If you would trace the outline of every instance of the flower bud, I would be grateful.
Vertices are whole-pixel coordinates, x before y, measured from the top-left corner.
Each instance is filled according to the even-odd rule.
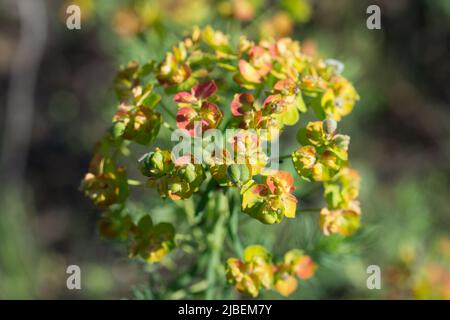
[[[330,135],[334,133],[336,131],[337,127],[337,123],[334,119],[330,118],[328,118],[323,121],[323,128],[325,132],[326,133]]]

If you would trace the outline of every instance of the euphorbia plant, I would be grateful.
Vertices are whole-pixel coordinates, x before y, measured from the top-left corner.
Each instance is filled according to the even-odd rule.
[[[233,42],[223,33],[207,27],[202,30],[195,28],[191,34],[178,44],[159,62],[151,61],[143,64],[133,61],[119,71],[114,85],[120,102],[110,129],[97,145],[89,170],[81,184],[81,189],[103,212],[99,225],[101,234],[108,238],[115,238],[129,242],[129,255],[152,264],[172,258],[171,252],[183,247],[184,241],[197,243],[192,246],[199,256],[204,255],[208,261],[204,271],[191,262],[198,275],[206,277],[206,298],[214,298],[211,289],[220,274],[241,291],[256,297],[261,289],[273,289],[287,296],[297,288],[297,279],[304,280],[313,276],[317,264],[299,248],[287,252],[279,262],[274,263],[270,253],[259,245],[249,246],[244,252],[239,238],[238,221],[243,216],[267,224],[278,224],[285,218],[292,219],[302,212],[301,201],[294,194],[295,178],[322,183],[327,206],[322,209],[317,220],[324,235],[338,234],[350,236],[358,227],[361,219],[358,200],[359,174],[349,167],[348,155],[349,137],[337,132],[337,123],[350,112],[359,98],[352,84],[342,76],[341,63],[304,53],[300,43],[288,38],[271,41],[252,42],[243,36]],[[187,219],[174,225],[165,222],[153,223],[150,212],[134,212],[131,187],[155,188],[161,198],[181,204],[186,211]],[[286,126],[298,125],[303,113],[310,112],[317,120],[298,127],[299,148],[289,155],[298,177],[278,168],[279,157],[276,148]],[[122,157],[132,156],[131,143],[148,147],[147,153],[136,155],[132,165],[140,171],[141,179],[130,179],[127,175],[132,169],[125,169]],[[151,145],[162,130],[170,130],[173,140],[184,139],[184,148],[166,148]],[[188,234],[176,234],[179,227]],[[231,244],[229,249],[225,246],[227,236]]]

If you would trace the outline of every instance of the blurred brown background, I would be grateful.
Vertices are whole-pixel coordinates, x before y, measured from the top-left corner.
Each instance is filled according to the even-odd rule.
[[[143,266],[126,258],[124,247],[100,240],[96,230],[97,212],[77,189],[87,167],[93,145],[108,125],[116,102],[110,84],[118,65],[131,59],[158,58],[190,25],[211,23],[219,4],[214,1],[147,1],[147,6],[136,7],[136,1],[47,1],[7,0],[0,3],[0,127],[2,160],[0,191],[0,298],[133,298],[148,281]],[[362,97],[352,114],[342,122],[352,138],[351,155],[363,178],[362,204],[366,234],[347,243],[350,252],[338,252],[314,285],[318,288],[301,293],[301,298],[450,298],[450,226],[448,197],[450,193],[450,78],[450,2],[444,0],[352,1],[304,1],[310,12],[303,21],[293,21],[285,31],[296,39],[312,41],[324,53],[345,63],[345,74],[355,85]],[[379,264],[383,273],[383,289],[377,293],[365,289],[364,265]],[[45,45],[39,58],[39,35],[27,34],[33,43],[25,57],[18,55],[23,30],[32,30],[44,20]],[[71,264],[80,265],[83,274],[82,291],[69,291],[66,287],[66,267]],[[82,30],[67,30],[65,8],[72,3],[80,5],[82,12]],[[371,3],[381,7],[382,30],[366,29],[366,8]],[[253,32],[270,19],[274,1],[267,1],[260,9],[256,22],[242,22]],[[26,13],[26,6],[39,6],[39,10]]]

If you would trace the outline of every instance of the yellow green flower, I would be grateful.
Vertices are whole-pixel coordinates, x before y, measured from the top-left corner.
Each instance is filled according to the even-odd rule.
[[[123,167],[119,167],[114,171],[101,173],[96,175],[92,173],[87,173],[81,183],[80,189],[84,192],[85,195],[91,199],[94,204],[100,207],[106,207],[118,203],[123,203],[128,196],[128,189],[127,178],[125,170]]]
[[[268,251],[262,246],[258,245],[253,245],[245,248],[243,261],[235,258],[228,258],[226,265],[226,276],[228,281],[240,292],[256,297],[259,293],[261,289],[270,289],[275,290],[284,296],[289,296],[297,287],[298,282],[296,276],[302,280],[306,280],[313,276],[316,269],[316,265],[309,256],[305,255],[301,250],[292,250],[286,253],[283,260],[275,265],[272,261],[272,258]]]
[[[306,127],[299,130],[298,139],[303,146],[292,153],[292,160],[297,173],[304,179],[310,181],[328,181],[334,177],[347,162],[348,158],[348,153],[349,137],[345,135],[335,133],[334,125],[330,124],[328,119],[323,122],[326,124],[326,130],[324,130],[323,123],[319,121],[315,122],[310,122]]]
[[[254,245],[246,248],[244,252],[244,261],[241,261],[235,258],[228,258],[226,265],[226,276],[229,282],[234,285],[237,290],[255,297],[258,295],[261,288],[269,289],[272,285],[273,280],[273,276],[271,260],[271,256],[264,247],[258,245]]]
[[[322,231],[325,235],[338,234],[345,236],[348,236],[352,234],[358,229],[360,225],[361,213],[358,202],[352,202],[348,208],[338,209],[333,209],[323,208],[320,213],[320,227]]]
[[[112,134],[114,138],[120,138],[133,141],[139,144],[146,145],[150,144],[157,135],[159,131],[161,123],[161,115],[158,113],[153,111],[151,107],[142,105],[137,107],[134,107],[126,105],[121,105],[119,109],[113,117],[113,121]]]
[[[331,208],[345,208],[349,206],[358,196],[359,192],[360,178],[359,173],[354,169],[353,169],[347,167],[342,169],[336,177],[336,178],[331,181],[324,183],[324,195],[328,205]]]
[[[184,43],[180,42],[177,46],[174,47],[172,52],[167,53],[164,60],[158,65],[157,69],[157,73],[156,77],[161,85],[168,87],[171,86],[178,85],[186,81],[191,76],[192,72],[191,68],[187,62],[188,54],[187,49]]]

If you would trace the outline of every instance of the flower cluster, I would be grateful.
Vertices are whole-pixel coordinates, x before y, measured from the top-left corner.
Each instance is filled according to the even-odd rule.
[[[122,167],[118,167],[116,171],[104,172],[96,175],[92,173],[87,173],[82,181],[81,188],[85,193],[93,202],[96,205],[100,207],[106,207],[112,204],[124,201],[128,193],[128,185],[127,185],[125,169]]]
[[[186,60],[188,55],[186,45],[182,41],[178,46],[174,47],[172,52],[167,53],[165,58],[158,66],[158,72],[156,77],[160,84],[164,86],[171,86],[183,83],[185,81],[192,75],[192,71],[189,65]]]
[[[306,280],[310,278],[314,275],[316,269],[316,265],[310,257],[306,255],[301,251],[296,249],[290,251],[285,254],[283,260],[277,263],[273,263],[271,256],[265,248],[259,245],[254,245],[246,248],[244,252],[244,257],[243,261],[236,258],[228,258],[226,265],[226,275],[229,282],[234,285],[237,290],[243,293],[248,294],[254,297],[258,296],[261,289],[270,289],[275,290],[284,296],[289,296],[297,287],[298,283],[297,278],[301,280]]]
[[[228,144],[229,148],[219,150],[219,154],[213,154],[209,157],[207,156],[209,166],[209,170],[212,176],[220,186],[236,186],[241,187],[253,177],[262,173],[269,159],[262,149],[261,142],[261,137],[252,131],[242,130],[237,130],[229,137]]]
[[[247,93],[235,94],[234,98],[231,104],[231,111],[235,118],[235,125],[244,129],[254,129],[258,131],[261,129],[271,130],[276,132],[281,129],[286,125],[294,125],[299,121],[299,112],[306,112],[306,108],[297,85],[293,80],[287,79],[277,81],[274,86],[270,95],[269,94],[262,104],[259,104],[251,93]],[[277,137],[273,135],[267,138]]]
[[[175,229],[168,223],[153,224],[148,214],[139,220],[126,212],[130,185],[139,186],[144,193],[147,188],[155,188],[161,197],[180,202],[199,194],[199,199],[194,208],[200,212],[189,213],[192,220],[206,219],[204,213],[211,194],[221,189],[230,189],[230,194],[236,195],[230,203],[248,216],[265,224],[278,224],[285,217],[294,219],[299,208],[294,186],[294,178],[288,171],[278,170],[280,157],[266,146],[277,141],[287,126],[298,125],[305,112],[318,120],[300,126],[296,140],[302,145],[291,154],[293,168],[303,180],[323,182],[327,206],[320,211],[320,227],[325,235],[337,234],[350,235],[359,227],[361,213],[358,200],[359,174],[350,168],[348,158],[349,137],[337,132],[337,122],[350,113],[359,97],[351,83],[342,76],[343,64],[334,60],[324,60],[303,47],[300,43],[289,38],[253,42],[242,36],[235,45],[223,32],[207,27],[203,29],[196,28],[182,41],[173,47],[160,62],[153,61],[143,64],[132,62],[120,70],[114,82],[119,103],[109,131],[96,147],[89,171],[81,185],[82,191],[104,211],[99,223],[100,232],[106,237],[130,241],[130,257],[140,257],[149,263],[157,262],[175,246]],[[245,250],[244,261],[232,258],[227,261],[227,277],[239,291],[256,296],[261,288],[274,289],[286,296],[296,289],[297,280],[311,277],[315,269],[314,262],[300,251],[292,250],[285,254],[283,261],[274,264],[266,250],[258,245]],[[136,163],[146,181],[128,179],[124,166],[118,157],[130,155],[133,143],[148,148],[163,129],[171,129],[172,139],[181,131],[189,140],[187,145],[189,152],[178,153],[173,150],[152,147]],[[221,145],[217,141],[217,132],[225,134],[226,138]],[[271,165],[274,157],[277,165],[274,169]],[[214,142],[211,150],[211,138]]]
[[[81,182],[80,189],[97,206],[101,208],[107,208],[108,206],[120,203],[124,203],[128,196],[129,192],[126,170],[123,166],[118,166],[113,159],[109,156],[112,152],[111,145],[114,141],[107,137],[105,137],[96,144],[94,154],[89,166],[89,171]]]
[[[116,92],[121,102],[119,107],[113,118],[112,135],[116,139],[121,139],[130,140],[139,144],[148,145],[157,135],[159,131],[161,123],[161,114],[153,110],[162,98],[157,94],[153,92],[153,84],[141,84],[152,68],[152,64],[141,66],[137,62],[133,61],[119,71],[115,81],[116,88]]]

